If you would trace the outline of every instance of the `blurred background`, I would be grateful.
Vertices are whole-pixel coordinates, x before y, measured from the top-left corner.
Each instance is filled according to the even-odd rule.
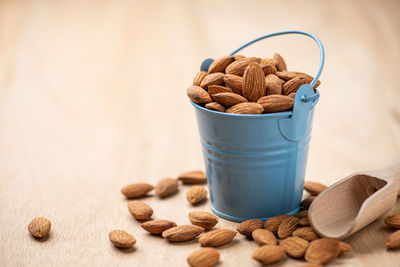
[[[296,29],[308,31],[318,36],[326,48],[326,64],[321,77],[321,98],[316,110],[306,178],[330,184],[353,171],[380,167],[400,155],[400,77],[399,73],[400,51],[400,4],[399,0],[367,1],[358,0],[344,1],[329,0],[321,1],[138,1],[71,0],[47,1],[0,0],[0,224],[1,238],[12,237],[22,240],[27,236],[17,234],[17,228],[25,229],[27,221],[38,213],[51,214],[56,223],[63,225],[65,216],[73,218],[69,225],[85,222],[90,226],[109,220],[109,216],[98,211],[116,212],[107,198],[120,200],[119,188],[134,178],[155,183],[160,178],[176,175],[183,171],[204,168],[194,112],[185,92],[204,58],[224,56],[244,43],[261,35],[281,30]],[[289,70],[301,71],[314,75],[318,69],[319,53],[313,41],[301,36],[285,36],[262,41],[243,51],[246,56],[272,57],[276,51],[285,57]],[[34,249],[15,244],[13,252],[0,260],[0,264],[8,265],[17,259],[26,265],[21,253],[36,253]],[[60,236],[73,263],[81,264],[82,260],[72,256],[79,235]],[[89,238],[98,232],[90,230],[81,238]],[[102,254],[94,246],[88,255]],[[102,244],[104,235],[96,236]],[[14,227],[4,232],[8,224]],[[6,250],[1,243],[1,255]]]

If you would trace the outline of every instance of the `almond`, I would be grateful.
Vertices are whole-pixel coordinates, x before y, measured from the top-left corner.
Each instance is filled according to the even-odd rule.
[[[260,220],[247,220],[237,225],[236,229],[239,233],[248,237],[250,237],[252,236],[252,232],[257,229],[261,229],[263,224],[264,223]]]
[[[136,243],[136,239],[130,234],[122,230],[114,230],[110,232],[109,233],[109,239],[112,244],[117,247],[122,248],[127,248],[131,247]]]
[[[290,237],[285,239],[280,242],[279,246],[284,248],[286,252],[290,257],[297,258],[301,258],[304,256],[307,249],[309,245],[308,241],[299,237]]]
[[[276,233],[280,225],[284,219],[289,218],[292,216],[290,215],[278,215],[280,216],[276,216],[269,219],[263,224],[263,228],[270,231],[274,233]]]
[[[259,58],[253,57],[249,57],[247,58],[243,58],[233,62],[225,69],[226,74],[231,74],[239,76],[243,76],[245,70],[249,64],[253,62],[258,63],[260,63],[261,59]]]
[[[304,264],[303,264],[299,267],[322,267],[322,265],[318,264],[310,263],[306,263]]]
[[[234,61],[236,61],[240,59],[247,58],[243,55],[234,55]]]
[[[339,241],[339,246],[341,251],[340,254],[347,252],[351,252],[353,250],[351,245],[342,241]]]
[[[282,89],[282,93],[285,95],[289,95],[292,93],[296,93],[297,91],[300,87],[301,86],[307,83],[307,80],[303,77],[299,76],[284,83]]]
[[[138,198],[144,196],[149,192],[154,189],[154,186],[151,185],[147,183],[133,183],[135,184],[131,184],[124,186],[121,190],[122,194],[125,195],[126,198],[130,199],[134,198]]]
[[[309,241],[315,240],[320,238],[318,234],[314,231],[312,227],[301,227],[303,228],[299,228],[294,231],[293,231],[292,235],[295,236],[297,236]]]
[[[141,227],[148,232],[152,234],[161,234],[166,230],[173,227],[177,226],[176,223],[168,220],[152,220],[154,221],[149,221],[141,224]]]
[[[226,74],[223,79],[227,87],[231,89],[233,92],[238,94],[243,95],[243,78],[239,76],[230,74]]]
[[[329,238],[320,238],[322,239],[315,240],[311,242],[307,250],[305,255],[305,259],[309,262],[323,265],[328,263],[335,259],[338,255],[339,255],[340,251],[339,241]]]
[[[310,223],[308,217],[301,217],[299,220],[298,224],[302,226],[310,226]]]
[[[233,93],[231,92],[233,91],[229,88],[219,85],[212,85],[208,87],[208,92],[211,96],[218,93],[229,92]]]
[[[276,53],[275,52],[274,59],[276,65],[276,69],[279,71],[287,71],[287,68],[286,63],[282,56],[280,54]]]
[[[282,247],[275,245],[264,245],[256,250],[252,255],[252,258],[263,264],[272,264],[277,262],[281,260],[285,255],[285,251]]]
[[[308,210],[303,210],[301,211],[295,215],[295,216],[299,218],[306,217],[308,216]]]
[[[301,208],[304,209],[309,209],[309,208],[311,204],[315,198],[316,197],[309,197],[307,198],[303,200],[302,200],[301,204]]]
[[[277,239],[274,234],[270,231],[265,229],[256,229],[252,232],[252,236],[255,242],[256,242],[260,245],[276,245],[277,243]]]
[[[214,94],[212,97],[215,101],[225,106],[225,107],[229,107],[243,102],[248,102],[248,100],[242,96],[238,94],[226,92],[224,93],[222,93]]]
[[[208,92],[206,91],[202,88],[198,86],[192,85],[194,86],[190,86],[187,90],[187,94],[190,99],[194,102],[198,104],[202,104],[211,102],[212,100]]]
[[[204,232],[204,228],[198,226],[192,225],[180,225],[182,226],[177,226],[170,228],[166,230],[162,233],[163,238],[167,239],[169,241],[174,242],[178,242],[187,241],[193,239],[199,235],[203,232]]]
[[[225,107],[222,105],[216,102],[210,102],[212,103],[207,103],[205,106],[205,108],[212,110],[219,111],[219,112],[223,112],[225,111]]]
[[[269,75],[270,74],[275,74],[277,70],[276,69],[274,65],[268,64],[264,64],[266,65],[261,65],[265,76]]]
[[[153,213],[153,209],[147,204],[141,201],[131,201],[129,202],[128,203],[128,209],[131,214],[138,220],[146,220],[150,218]]]
[[[293,99],[295,98],[296,93],[292,93],[287,96],[290,97]]]
[[[400,248],[400,230],[398,230],[396,231],[390,235],[389,236],[386,241],[386,247],[392,249],[396,248]]]
[[[253,102],[255,102],[260,98],[266,94],[265,87],[265,78],[264,73],[261,67],[258,63],[250,63],[247,67],[244,74],[243,79],[243,95],[248,99]]]
[[[155,186],[155,192],[158,196],[162,198],[165,197],[175,194],[178,190],[178,185],[179,187],[178,180],[176,179],[170,178],[166,178],[162,180]]]
[[[317,196],[320,193],[327,188],[327,186],[323,184],[316,182],[309,181],[305,181],[304,186],[304,190],[306,190],[309,194],[313,196]]]
[[[224,83],[223,79],[224,77],[224,73],[220,72],[217,72],[209,74],[207,76],[206,75],[202,81],[200,86],[205,89],[206,89],[211,85],[220,85]]]
[[[33,236],[37,238],[40,238],[45,236],[48,235],[49,232],[51,228],[51,222],[47,218],[41,217],[36,217],[30,222],[28,226],[28,230],[31,234]]]
[[[206,229],[210,229],[215,226],[218,222],[218,218],[214,215],[208,212],[200,211],[193,211],[188,214],[189,219],[192,224],[203,228]]]
[[[202,184],[207,183],[207,179],[206,175],[203,171],[199,170],[195,170],[193,171],[185,172],[179,175],[178,178],[183,184]]]
[[[189,265],[192,267],[210,267],[216,265],[219,260],[220,255],[218,251],[214,248],[201,248],[201,249],[195,251],[195,252],[191,253],[187,260]]]
[[[199,242],[202,246],[209,247],[218,247],[229,243],[233,240],[237,233],[236,231],[225,229],[222,229],[218,230],[213,230],[207,233],[206,233],[199,238]]]
[[[305,73],[299,72],[276,72],[276,75],[280,78],[286,81],[288,81],[299,76],[305,78],[307,82],[307,84],[310,84],[314,78],[314,77]],[[322,83],[318,80],[315,85],[314,88],[315,89]]]
[[[227,113],[238,114],[261,114],[263,111],[263,107],[259,104],[251,102],[247,102],[243,103],[240,103],[235,105],[231,107],[226,110]]]
[[[385,224],[393,228],[400,228],[400,214],[394,214],[396,215],[389,216],[385,218]]]
[[[290,217],[283,219],[282,223],[279,226],[277,233],[279,238],[283,239],[289,237],[293,232],[295,230],[299,220],[300,219],[294,216],[290,216]]]
[[[260,65],[264,65],[269,64],[275,67],[276,69],[276,63],[274,59],[270,58],[264,58],[260,61]]]
[[[187,192],[186,197],[188,201],[192,204],[196,204],[206,199],[207,195],[207,191],[204,187],[200,186],[192,186]]]
[[[223,72],[225,72],[226,67],[234,61],[234,56],[225,56],[217,59],[209,66],[208,73]]]
[[[270,113],[273,112],[281,112],[286,111],[292,109],[294,104],[294,100],[291,98],[287,96],[279,95],[270,95],[262,97],[256,102],[262,106],[263,106],[264,112]]]
[[[275,75],[273,74],[269,74],[265,77],[266,95],[281,95],[282,93],[282,84],[281,80]]]
[[[201,72],[198,72],[194,78],[193,83],[193,85],[198,86],[200,86],[202,81],[203,80],[206,75],[207,77],[207,72],[203,71],[199,71]]]

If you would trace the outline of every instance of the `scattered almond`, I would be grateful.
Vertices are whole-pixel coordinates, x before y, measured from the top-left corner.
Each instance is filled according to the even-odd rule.
[[[223,72],[225,72],[226,67],[235,60],[233,56],[225,56],[217,59],[209,66],[208,73]]]
[[[207,195],[207,191],[204,187],[196,185],[197,186],[192,186],[187,192],[186,197],[188,201],[192,204],[196,204],[206,199]]]
[[[260,220],[247,220],[237,225],[236,229],[239,233],[248,237],[250,237],[252,236],[252,232],[257,229],[261,229],[263,225],[263,222]]]
[[[262,97],[256,102],[259,104],[263,107],[264,111],[265,112],[269,113],[274,112],[279,112],[286,111],[292,109],[294,104],[294,100],[290,97],[281,95],[270,95]]]
[[[234,60],[236,61],[243,58],[247,58],[243,55],[234,55]]]
[[[310,223],[308,217],[301,217],[299,220],[298,225],[305,226],[310,226]]]
[[[129,202],[128,203],[128,209],[131,214],[138,220],[146,220],[150,218],[153,213],[153,209],[147,204],[141,201],[131,201]]]
[[[252,255],[252,258],[263,264],[272,264],[277,262],[281,260],[285,255],[285,251],[282,247],[275,245],[264,245],[256,250]]]
[[[194,78],[193,83],[193,85],[198,86],[200,86],[202,81],[203,80],[206,75],[207,77],[207,72],[203,71],[199,71],[201,72],[198,72]]]
[[[191,253],[187,260],[189,265],[192,267],[210,267],[216,265],[219,260],[220,255],[218,251],[214,248],[201,248],[201,249],[195,251],[195,252]]]
[[[211,97],[207,91],[206,91],[202,88],[198,86],[192,85],[187,90],[187,94],[190,99],[194,102],[198,104],[202,104],[211,102],[212,101]]]
[[[158,196],[162,198],[175,194],[178,190],[178,185],[179,187],[178,180],[176,179],[170,178],[166,178],[162,180],[155,186],[155,192]]]
[[[340,254],[348,252],[351,252],[352,250],[352,246],[349,244],[345,242],[341,241],[339,241],[339,245],[341,252],[340,250]]]
[[[223,79],[225,74],[221,72],[217,72],[215,73],[209,74],[206,76],[204,78],[201,83],[200,87],[201,87],[204,89],[208,89],[208,86],[213,85],[220,85],[224,83]]]
[[[281,241],[279,245],[280,246],[284,248],[286,252],[290,257],[297,258],[301,258],[304,256],[307,249],[309,245],[308,241],[299,237],[290,237]]]
[[[211,110],[220,111],[218,112],[223,112],[225,111],[225,107],[222,105],[216,102],[210,102],[205,105],[205,108],[207,108]]]
[[[316,197],[309,197],[305,199],[301,202],[301,208],[304,209],[310,209],[308,208],[312,205],[311,204],[315,198]]]
[[[238,94],[243,95],[243,78],[239,76],[231,74],[226,74],[223,79],[227,87],[231,89],[234,93]]]
[[[244,97],[240,95],[235,93],[226,92],[224,93],[218,93],[213,95],[212,98],[217,102],[221,104],[226,107],[228,107],[244,102],[248,102],[248,100]]]
[[[252,236],[255,242],[256,242],[260,245],[276,245],[277,243],[277,239],[274,234],[270,231],[265,229],[256,229],[252,232]]]
[[[265,87],[265,78],[264,73],[261,67],[258,63],[250,63],[247,67],[244,74],[243,79],[243,95],[249,100],[253,102],[255,102],[260,98],[266,94]]]
[[[279,238],[283,239],[289,237],[293,232],[295,230],[299,220],[300,219],[294,216],[290,216],[290,217],[283,219],[282,223],[279,226],[277,233]]]
[[[233,62],[225,69],[226,74],[231,74],[239,76],[243,76],[245,70],[249,64],[254,62],[256,63],[260,63],[261,59],[260,58],[252,57],[246,57]]]
[[[305,259],[309,262],[323,265],[328,263],[335,259],[339,254],[341,250],[339,245],[339,241],[335,240],[336,239],[324,238],[320,238],[322,239],[318,239],[311,242],[308,249],[307,250],[305,255]]]
[[[206,175],[203,171],[199,170],[195,170],[195,171],[186,172],[179,175],[178,178],[183,184],[202,184],[207,183],[207,179]]]
[[[396,215],[389,216],[385,218],[385,224],[393,228],[400,228],[400,214],[394,214]]]
[[[49,232],[51,228],[51,222],[47,218],[41,217],[36,217],[30,222],[28,226],[28,230],[31,234],[33,236],[37,238],[40,238],[45,236],[48,235]]]
[[[182,226],[177,226],[170,228],[166,230],[162,233],[163,238],[167,239],[168,241],[175,242],[180,242],[187,241],[193,239],[199,235],[203,232],[204,232],[204,228],[198,226],[192,225],[180,225]]]
[[[130,199],[134,198],[138,198],[144,196],[149,192],[154,189],[154,186],[151,185],[147,183],[133,183],[135,184],[131,184],[124,186],[121,190],[122,194],[125,195],[126,198]]]
[[[213,230],[204,234],[199,238],[199,242],[202,246],[209,247],[218,247],[229,243],[233,240],[237,233],[236,231],[225,229],[220,229],[218,230]]]
[[[314,231],[312,227],[301,227],[303,228],[299,228],[294,231],[293,231],[292,235],[300,237],[309,241],[315,240],[320,238],[318,234]]]
[[[152,220],[154,221],[149,221],[141,224],[141,227],[148,232],[152,234],[161,234],[166,230],[173,227],[177,226],[176,223],[168,220]]]
[[[277,232],[280,225],[284,219],[289,218],[292,216],[290,215],[278,215],[280,216],[276,216],[269,219],[263,224],[263,228],[272,232],[275,233]]]
[[[316,182],[309,181],[305,181],[304,186],[304,190],[306,190],[309,194],[313,196],[317,196],[320,193],[327,188],[327,186],[323,184]]]
[[[274,58],[274,60],[276,65],[276,69],[279,71],[287,71],[287,66],[285,61],[282,56],[278,53],[275,53]]]
[[[263,65],[261,66],[268,64],[269,64],[276,67],[276,63],[274,59],[270,58],[264,58],[260,61],[260,65]]]
[[[110,232],[108,236],[111,243],[115,246],[119,248],[127,248],[131,247],[136,243],[136,239],[130,234],[122,230],[114,230]]]
[[[218,218],[214,215],[208,212],[200,211],[193,211],[188,214],[189,219],[192,224],[203,228],[206,229],[210,229],[215,226],[218,222]]]
[[[396,231],[390,235],[389,236],[386,241],[386,247],[391,249],[400,248],[400,230],[398,230]]]
[[[295,215],[295,216],[299,218],[306,217],[308,216],[308,210],[303,210],[301,211]]]
[[[244,103],[240,103],[235,105],[231,107],[226,110],[227,113],[238,114],[261,114],[263,111],[263,107],[259,104],[251,102],[248,102]]]
[[[318,264],[310,263],[306,263],[300,266],[301,267],[322,267],[322,265]]]

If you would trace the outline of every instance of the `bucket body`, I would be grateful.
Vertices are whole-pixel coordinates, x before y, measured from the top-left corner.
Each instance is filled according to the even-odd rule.
[[[266,220],[271,217],[283,214],[296,214],[299,210],[302,197],[312,123],[314,110],[314,106],[302,102],[296,95],[294,111],[270,114],[248,115],[230,114],[208,110],[194,103],[203,152],[210,195],[211,207],[214,213],[223,218],[235,221],[242,221],[250,219],[257,219]],[[312,90],[310,86],[303,86],[308,90]]]

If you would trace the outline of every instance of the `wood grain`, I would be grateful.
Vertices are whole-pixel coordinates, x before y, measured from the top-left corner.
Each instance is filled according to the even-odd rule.
[[[223,56],[250,39],[269,32],[294,28],[312,31],[323,41],[327,53],[326,64],[321,80],[321,99],[316,111],[306,178],[329,184],[357,170],[380,168],[400,154],[400,76],[398,72],[400,34],[399,1],[373,1],[255,1],[247,4],[242,1],[24,1],[2,0],[0,6],[0,266],[186,266],[186,256],[199,247],[199,243],[171,244],[145,232],[126,210],[127,202],[119,191],[125,184],[142,181],[154,184],[163,177],[176,177],[180,172],[204,168],[194,112],[185,94],[203,58]],[[385,239],[392,231],[384,227],[382,218],[347,240],[353,247],[355,252],[334,261],[335,266],[393,266],[400,261],[399,251],[387,251],[384,246]],[[277,51],[286,58],[289,70],[298,70],[312,74],[317,71],[318,51],[312,41],[293,36],[272,39],[242,52],[249,56],[271,56]],[[209,210],[208,202],[194,208],[184,199],[188,186],[181,186],[179,193],[162,201],[154,196],[143,199],[154,208],[154,219],[169,219],[179,224],[188,224],[187,213],[194,210]],[[221,266],[259,266],[250,256],[259,245],[238,235],[236,241],[221,249]],[[31,219],[40,216],[48,217],[53,225],[48,240],[38,242],[29,235],[27,226]],[[121,251],[110,245],[107,236],[112,229],[123,229],[135,236],[137,243],[132,251]],[[217,228],[234,229],[236,224],[221,219]],[[286,259],[280,265],[297,266],[302,262]],[[389,214],[400,211],[398,204]]]

